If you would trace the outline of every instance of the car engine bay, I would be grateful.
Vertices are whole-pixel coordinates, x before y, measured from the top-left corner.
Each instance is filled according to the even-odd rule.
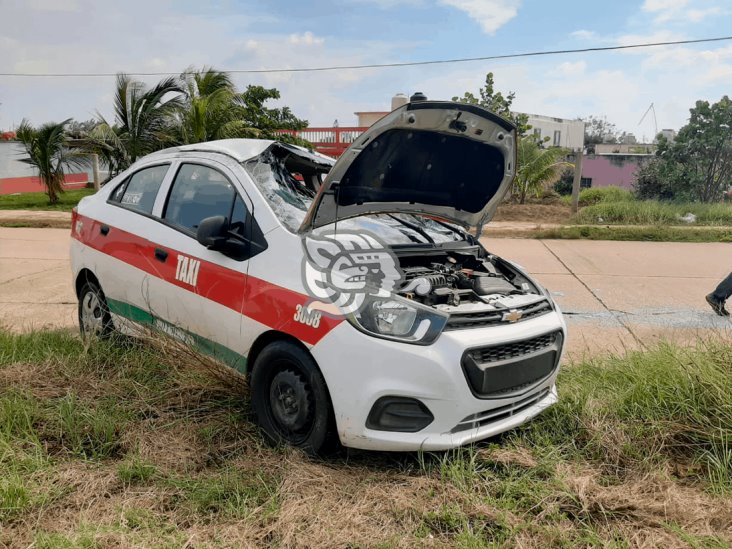
[[[525,307],[546,299],[541,290],[502,259],[488,254],[477,245],[459,250],[436,250],[428,254],[404,254],[396,250],[405,279],[396,293],[406,298],[448,313],[456,312],[465,313],[515,309]]]

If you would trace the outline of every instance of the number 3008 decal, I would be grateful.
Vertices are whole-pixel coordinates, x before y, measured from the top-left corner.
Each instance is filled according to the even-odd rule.
[[[316,328],[319,326],[321,318],[321,312],[316,310],[312,311],[306,307],[305,307],[297,303],[296,308],[296,312],[294,316],[294,321],[299,322],[311,327]]]

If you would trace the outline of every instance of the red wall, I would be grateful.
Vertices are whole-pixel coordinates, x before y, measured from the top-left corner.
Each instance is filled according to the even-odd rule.
[[[45,188],[38,177],[34,176],[31,177],[0,178],[0,195],[30,192],[45,192]],[[85,172],[78,174],[65,174],[64,189],[76,189],[85,187],[88,180],[88,176]]]

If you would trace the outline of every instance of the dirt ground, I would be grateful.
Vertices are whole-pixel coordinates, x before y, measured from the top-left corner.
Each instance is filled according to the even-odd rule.
[[[559,201],[549,203],[542,203],[520,204],[506,203],[499,206],[496,214],[492,221],[503,222],[529,222],[537,225],[556,224],[567,224],[571,215],[571,207]]]

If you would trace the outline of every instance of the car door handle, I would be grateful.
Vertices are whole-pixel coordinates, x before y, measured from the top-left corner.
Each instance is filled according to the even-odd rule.
[[[165,262],[168,256],[168,252],[160,248],[156,248],[154,254],[156,259],[162,262]]]
[[[110,229],[108,225],[102,224],[100,227],[100,233],[104,236],[105,236],[109,233]]]

